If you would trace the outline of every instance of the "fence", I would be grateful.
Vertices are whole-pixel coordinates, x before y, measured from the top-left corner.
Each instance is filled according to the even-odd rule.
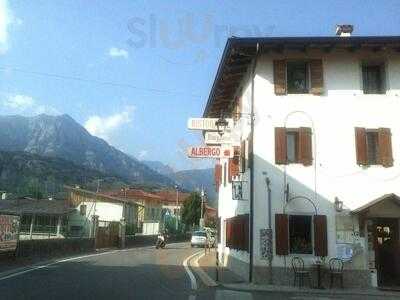
[[[71,254],[75,254],[85,252],[89,252],[94,251],[94,239],[86,238],[71,238],[67,239],[60,239],[26,240],[20,240],[17,247],[16,256],[19,257],[50,257],[63,256]]]

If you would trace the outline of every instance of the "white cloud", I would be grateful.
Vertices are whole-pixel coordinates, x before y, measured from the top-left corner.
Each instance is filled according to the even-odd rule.
[[[147,156],[148,152],[147,150],[141,150],[140,152],[139,150],[138,157],[140,160],[141,160],[145,158]]]
[[[106,140],[109,140],[112,133],[119,129],[121,126],[132,122],[133,118],[133,113],[136,107],[132,106],[126,106],[123,111],[106,117],[101,117],[97,115],[92,116],[86,121],[84,125],[87,131],[91,134],[97,136]]]
[[[30,108],[35,105],[35,100],[31,97],[30,96],[17,94],[17,95],[8,96],[8,98],[7,99],[3,101],[4,106],[11,109],[18,110],[25,110]]]
[[[113,47],[112,46],[109,50],[109,55],[112,57],[122,57],[127,59],[129,55],[129,53],[124,49]]]
[[[4,54],[8,50],[9,46],[8,44],[9,32],[10,25],[20,25],[24,22],[20,19],[15,17],[13,13],[10,9],[7,0],[0,0],[0,54]]]
[[[7,113],[15,113],[27,115],[36,115],[40,114],[57,115],[61,113],[55,108],[51,106],[45,105],[39,103],[32,97],[27,95],[19,94],[14,95],[8,95],[5,100],[1,102]]]
[[[6,0],[0,0],[0,54],[5,53],[8,49],[8,34],[9,26],[12,22],[12,14],[8,7],[8,4]]]

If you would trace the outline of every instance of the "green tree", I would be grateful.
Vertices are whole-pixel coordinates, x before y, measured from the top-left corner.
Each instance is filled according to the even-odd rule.
[[[187,225],[190,226],[200,223],[199,222],[201,211],[201,197],[199,193],[197,192],[192,192],[188,198],[186,200],[183,205],[182,214],[182,222]]]

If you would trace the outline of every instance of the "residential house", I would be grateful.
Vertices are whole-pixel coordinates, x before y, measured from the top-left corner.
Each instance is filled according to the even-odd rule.
[[[16,215],[20,216],[19,240],[36,239],[65,238],[68,234],[68,229],[67,227],[68,217],[73,211],[65,201],[59,200],[20,198],[16,199],[0,200],[0,214]]]
[[[334,36],[330,37],[304,37],[228,38],[204,113],[204,117],[229,117],[235,119],[231,134],[238,138],[234,140],[235,158],[219,160],[216,165],[216,185],[219,192],[219,212],[221,240],[219,246],[219,257],[232,270],[255,283],[291,284],[291,258],[300,256],[312,271],[315,260],[339,257],[345,262],[345,286],[372,286],[400,285],[400,197],[400,121],[400,37]],[[240,200],[232,198],[232,186],[241,191]]]
[[[106,192],[107,195],[118,197],[127,201],[133,201],[140,204],[144,208],[138,212],[138,232],[139,232],[145,235],[154,235],[158,233],[162,225],[162,198],[158,195],[141,190],[132,188],[123,188],[122,190]]]
[[[72,236],[90,237],[94,237],[99,227],[101,231],[112,231],[117,234],[117,228],[123,221],[126,226],[126,235],[133,234],[137,231],[140,219],[139,217],[141,209],[143,211],[143,205],[133,199],[120,197],[103,193],[98,193],[76,187],[66,187],[69,195],[68,200],[70,204],[74,209],[74,213],[70,215],[68,221],[69,231]]]
[[[160,197],[161,197],[163,212],[163,216],[167,216],[167,215],[175,217],[176,215],[179,218],[183,204],[190,195],[190,193],[182,192],[178,190],[161,190],[153,193]]]

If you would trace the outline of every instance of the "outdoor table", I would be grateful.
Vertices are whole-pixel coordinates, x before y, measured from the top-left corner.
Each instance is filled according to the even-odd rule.
[[[321,270],[323,266],[324,265],[322,261],[316,261],[312,264],[317,268],[317,289],[324,289],[324,287],[322,285],[321,274]]]

